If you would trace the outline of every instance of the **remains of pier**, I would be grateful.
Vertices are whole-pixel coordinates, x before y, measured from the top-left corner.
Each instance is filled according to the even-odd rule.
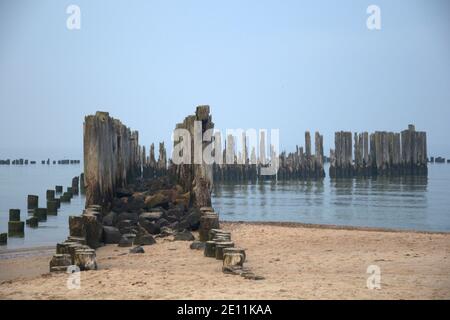
[[[345,132],[343,131],[335,133],[335,149],[330,151],[330,177],[334,178],[360,176],[391,176],[414,175],[427,175],[428,171],[427,166],[428,161],[427,154],[427,142],[426,133],[416,131],[414,125],[409,125],[408,129],[400,133],[388,132],[377,132],[370,134],[364,132],[359,134],[355,133],[353,137],[351,132]]]

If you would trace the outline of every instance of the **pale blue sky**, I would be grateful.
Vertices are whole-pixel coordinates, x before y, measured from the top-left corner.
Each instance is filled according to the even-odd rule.
[[[82,123],[85,115],[104,110],[139,132],[141,143],[148,144],[162,140],[168,142],[174,125],[201,104],[210,104],[217,128],[279,128],[282,148],[292,150],[297,143],[303,145],[303,132],[307,129],[324,133],[326,154],[333,143],[335,130],[361,131],[388,130],[399,131],[411,123],[428,132],[429,153],[450,156],[450,2],[445,0],[342,1],[208,0],[151,1],[75,0],[68,1],[34,0],[0,0],[0,158],[24,156],[82,157]],[[366,9],[371,3],[381,7],[382,31],[369,31],[366,27]],[[69,31],[66,27],[66,6],[77,3],[81,9],[81,30]]]

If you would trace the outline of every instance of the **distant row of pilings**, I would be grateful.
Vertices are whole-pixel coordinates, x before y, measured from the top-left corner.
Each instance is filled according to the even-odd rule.
[[[33,160],[26,159],[20,158],[22,159],[13,159],[15,160],[8,159],[4,160],[0,160],[0,165],[32,165],[37,164],[37,162]],[[41,160],[41,164],[46,165],[44,164],[49,165],[51,164],[56,165],[56,164],[60,165],[79,164],[81,163],[80,160],[71,160],[67,159],[61,160],[52,160],[48,159],[46,160]]]
[[[70,203],[72,198],[80,193],[84,194],[85,187],[84,182],[84,176],[83,172],[80,176],[76,176],[72,180],[71,186],[67,187],[66,192],[62,185],[56,185],[54,189],[50,189],[46,190],[45,206],[39,206],[39,196],[35,195],[27,195],[27,209],[29,217],[25,221],[21,220],[21,209],[9,209],[8,233],[0,233],[0,245],[6,245],[8,237],[25,237],[25,223],[30,228],[38,228],[39,224],[47,222],[47,216],[53,216],[57,215],[62,203]],[[58,197],[55,195],[61,195]]]
[[[335,149],[330,150],[330,161],[331,163],[329,173],[331,178],[335,178],[359,176],[389,176],[412,175],[427,175],[428,171],[427,165],[428,161],[427,154],[427,138],[425,132],[416,131],[414,125],[409,125],[408,129],[400,133],[388,132],[377,132],[370,134],[366,132],[360,133],[354,133],[341,131],[335,133]]]

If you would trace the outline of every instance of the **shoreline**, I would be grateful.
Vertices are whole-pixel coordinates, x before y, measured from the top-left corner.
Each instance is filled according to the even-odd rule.
[[[379,227],[367,227],[343,225],[303,223],[301,222],[277,221],[242,221],[220,220],[220,224],[231,225],[233,224],[242,225],[248,224],[249,225],[275,226],[293,228],[306,228],[313,229],[336,230],[359,231],[375,232],[398,233],[406,233],[430,235],[450,235],[450,232],[440,231],[426,231],[410,229],[395,229]],[[23,256],[33,256],[46,255],[49,251],[53,252],[55,250],[56,244],[55,242],[54,246],[42,246],[24,247],[13,249],[2,249],[0,246],[0,260],[5,259],[12,259]]]

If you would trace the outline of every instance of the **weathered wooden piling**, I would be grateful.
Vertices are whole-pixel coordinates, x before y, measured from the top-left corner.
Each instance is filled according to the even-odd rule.
[[[38,207],[38,196],[36,195],[28,195],[27,202],[27,209],[29,210],[33,210]]]
[[[105,207],[109,207],[113,198],[116,189],[124,186],[135,177],[141,175],[141,168],[139,152],[138,133],[133,132],[118,120],[111,118],[107,112],[97,112],[96,114],[85,117],[84,128],[84,175],[86,195],[86,205],[95,204],[99,204]]]
[[[408,129],[398,133],[382,131],[378,131],[369,135],[367,132],[358,134],[354,133],[354,157],[352,160],[351,149],[351,141],[349,132],[336,132],[335,137],[335,149],[330,151],[331,166],[330,167],[330,177],[334,178],[358,176],[388,176],[411,175],[427,175],[427,153],[426,132],[416,132],[414,125],[409,125]]]
[[[219,218],[218,214],[210,213],[204,213],[200,218],[199,236],[199,240],[203,242],[208,241],[209,233],[211,229],[218,229],[219,227]]]
[[[223,266],[226,267],[233,267],[238,266],[242,267],[244,263],[244,257],[241,253],[235,252],[226,252],[228,253],[223,253]]]
[[[56,187],[55,185],[55,190],[57,194],[59,194],[63,193],[63,186],[59,185],[57,185]]]
[[[226,242],[217,242],[215,248],[215,258],[218,260],[223,260],[224,256],[223,257],[223,252],[224,248],[227,248],[234,247],[234,242],[230,241]]]
[[[78,195],[79,193],[79,178],[80,177],[76,176],[74,178],[73,176],[72,182],[71,189],[72,187],[72,192],[74,195]]]
[[[198,106],[194,115],[186,117],[183,122],[176,125],[176,129],[183,129],[187,130],[192,138],[190,158],[189,163],[184,163],[176,165],[175,171],[179,184],[187,191],[191,192],[191,203],[197,207],[207,207],[211,206],[211,194],[213,183],[213,176],[212,165],[205,162],[205,158],[201,156],[210,142],[204,141],[202,137],[207,130],[214,129],[209,106]],[[181,136],[173,142],[175,151],[179,143],[184,143]]]
[[[34,212],[33,216],[37,218],[40,221],[38,222],[46,221],[47,219],[47,208],[37,208],[33,210],[35,211]]]
[[[79,185],[80,183],[80,192],[81,194],[85,194],[85,186],[84,177],[84,173],[81,173],[80,176]]]
[[[11,237],[23,237],[24,235],[24,229],[25,223],[22,221],[9,221],[8,224],[8,235]]]
[[[68,266],[72,265],[72,260],[70,255],[68,254],[61,254],[55,253],[57,254],[54,254],[49,264],[50,272],[64,272],[66,271]]]
[[[7,244],[8,234],[6,233],[0,233],[0,245],[5,245]]]
[[[46,193],[46,199],[47,201],[51,201],[55,199],[55,190],[47,190]]]
[[[9,221],[20,221],[20,209],[10,209],[9,212]]]
[[[33,216],[34,217],[31,217],[26,220],[26,224],[31,228],[37,228],[39,223],[39,219],[38,218]]]
[[[58,210],[58,202],[54,200],[48,200],[47,203],[47,214],[50,215],[56,215]]]
[[[80,271],[93,270],[97,270],[96,254],[94,249],[77,249],[76,251],[75,249],[74,260],[74,264],[78,266],[80,269]]]

